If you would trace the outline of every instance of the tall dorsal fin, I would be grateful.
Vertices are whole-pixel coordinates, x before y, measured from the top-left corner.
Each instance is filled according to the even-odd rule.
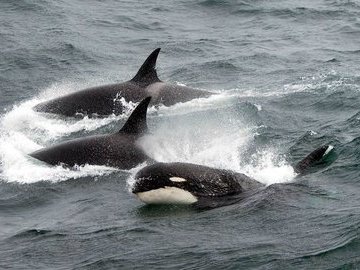
[[[143,99],[140,103],[134,110],[124,125],[119,132],[120,133],[135,134],[141,134],[147,132],[148,130],[146,118],[147,114],[147,109],[151,99],[151,97],[146,97],[148,98]]]
[[[157,75],[156,68],[156,63],[158,55],[160,51],[160,48],[157,48],[151,53],[140,68],[136,75],[130,80],[137,83],[144,83],[148,84],[157,82],[161,82]]]

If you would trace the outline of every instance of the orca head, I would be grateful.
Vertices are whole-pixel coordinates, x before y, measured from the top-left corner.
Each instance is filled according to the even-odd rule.
[[[197,196],[191,191],[191,185],[192,187],[191,179],[187,179],[180,176],[180,172],[178,175],[174,171],[169,169],[164,163],[156,163],[156,164],[145,167],[136,174],[135,179],[135,183],[131,191],[142,201],[147,204],[192,204],[197,202],[198,200]]]
[[[238,195],[249,189],[259,188],[260,183],[250,178],[245,175],[226,170],[218,169],[200,165],[188,163],[174,162],[176,163],[158,163],[145,167],[136,174],[135,179],[135,183],[131,191],[138,196],[140,200],[148,204],[198,204],[204,201],[217,201],[220,199]]]

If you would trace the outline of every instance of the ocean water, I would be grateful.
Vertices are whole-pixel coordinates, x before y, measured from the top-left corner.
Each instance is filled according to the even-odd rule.
[[[303,1],[246,1],[224,0],[168,1],[64,0],[58,1],[0,0],[0,269],[360,269],[360,169],[360,3],[356,1],[327,0]],[[159,161],[186,161],[245,173],[268,185],[265,189],[236,204],[204,211],[178,206],[146,206],[128,191],[134,175],[144,164],[127,171],[101,166],[85,166],[74,169],[47,166],[30,158],[26,154],[42,147],[76,137],[113,132],[121,127],[136,104],[125,104],[127,109],[123,115],[104,118],[65,118],[36,113],[31,108],[40,102],[91,86],[124,81],[132,78],[148,54],[157,47],[162,47],[157,66],[159,77],[165,81],[213,91],[218,95],[168,107],[149,108],[148,122],[152,133],[141,142],[148,154]],[[291,165],[322,144],[331,144],[336,148],[332,162],[302,177],[296,176]]]

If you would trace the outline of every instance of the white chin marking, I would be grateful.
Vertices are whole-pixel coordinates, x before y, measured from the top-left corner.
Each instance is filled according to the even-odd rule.
[[[329,145],[323,156],[325,156],[331,152],[334,147],[331,145]]]
[[[189,192],[179,188],[173,187],[163,187],[165,188],[161,188],[144,192],[140,192],[136,194],[139,198],[142,201],[147,204],[191,204],[197,202],[197,198]]]
[[[186,182],[187,180],[183,178],[179,177],[170,177],[169,179],[173,182]]]

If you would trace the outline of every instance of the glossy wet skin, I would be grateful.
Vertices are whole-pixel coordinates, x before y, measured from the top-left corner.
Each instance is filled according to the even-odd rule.
[[[149,158],[140,147],[137,146],[136,141],[139,136],[123,134],[112,134],[110,135],[91,136],[84,139],[78,139],[69,141],[34,152],[30,156],[52,165],[56,165],[65,164],[69,166],[88,164],[93,165],[102,165],[124,169],[129,169],[134,167],[140,163],[147,161]]]
[[[34,110],[41,112],[52,113],[67,116],[74,116],[78,113],[86,114],[90,116],[94,114],[104,116],[113,114],[118,115],[123,113],[123,106],[119,98],[124,98],[126,102],[139,102],[148,96],[152,97],[151,105],[155,105],[162,104],[166,106],[170,106],[180,102],[185,102],[196,98],[207,97],[213,94],[213,93],[174,84],[163,83],[158,77],[155,68],[158,55],[160,49],[155,49],[145,61],[134,78],[126,82],[94,87],[82,90],[41,103],[35,106]]]
[[[168,204],[197,204],[203,207],[216,207],[233,203],[245,196],[265,186],[261,183],[243,174],[227,170],[218,169],[200,165],[188,163],[158,163],[146,167],[139,171],[135,177],[135,183],[131,191],[138,196],[140,200],[148,204]],[[308,172],[309,169],[320,162],[332,151],[333,147],[329,145],[324,145],[314,150],[294,166],[294,170],[300,175]]]
[[[200,197],[216,197],[236,195],[245,191],[262,187],[263,185],[259,182],[243,174],[225,170],[215,169],[210,167],[187,163],[158,163],[144,168],[137,173],[135,177],[136,182],[132,190],[133,193],[145,192],[167,187],[173,187],[182,189],[188,191],[195,196]]]
[[[108,85],[86,89],[64,96],[60,97],[38,104],[33,108],[37,111],[62,115],[67,116],[73,116],[79,113],[90,115],[96,114],[102,116],[110,115],[113,114],[118,115],[123,112],[123,107],[118,96],[124,97],[127,101],[139,102],[147,96],[142,93],[142,88],[135,83],[131,82],[124,82],[126,83]]]
[[[125,169],[130,169],[143,162],[152,159],[147,156],[143,150],[138,144],[138,140],[148,132],[146,117],[147,109],[151,99],[149,96],[141,102],[134,110],[120,131],[113,134],[93,136],[84,137],[63,142],[59,144],[44,148],[30,154],[33,157],[52,165],[64,164],[71,167],[75,165],[82,165],[86,164],[97,165],[103,165]]]

